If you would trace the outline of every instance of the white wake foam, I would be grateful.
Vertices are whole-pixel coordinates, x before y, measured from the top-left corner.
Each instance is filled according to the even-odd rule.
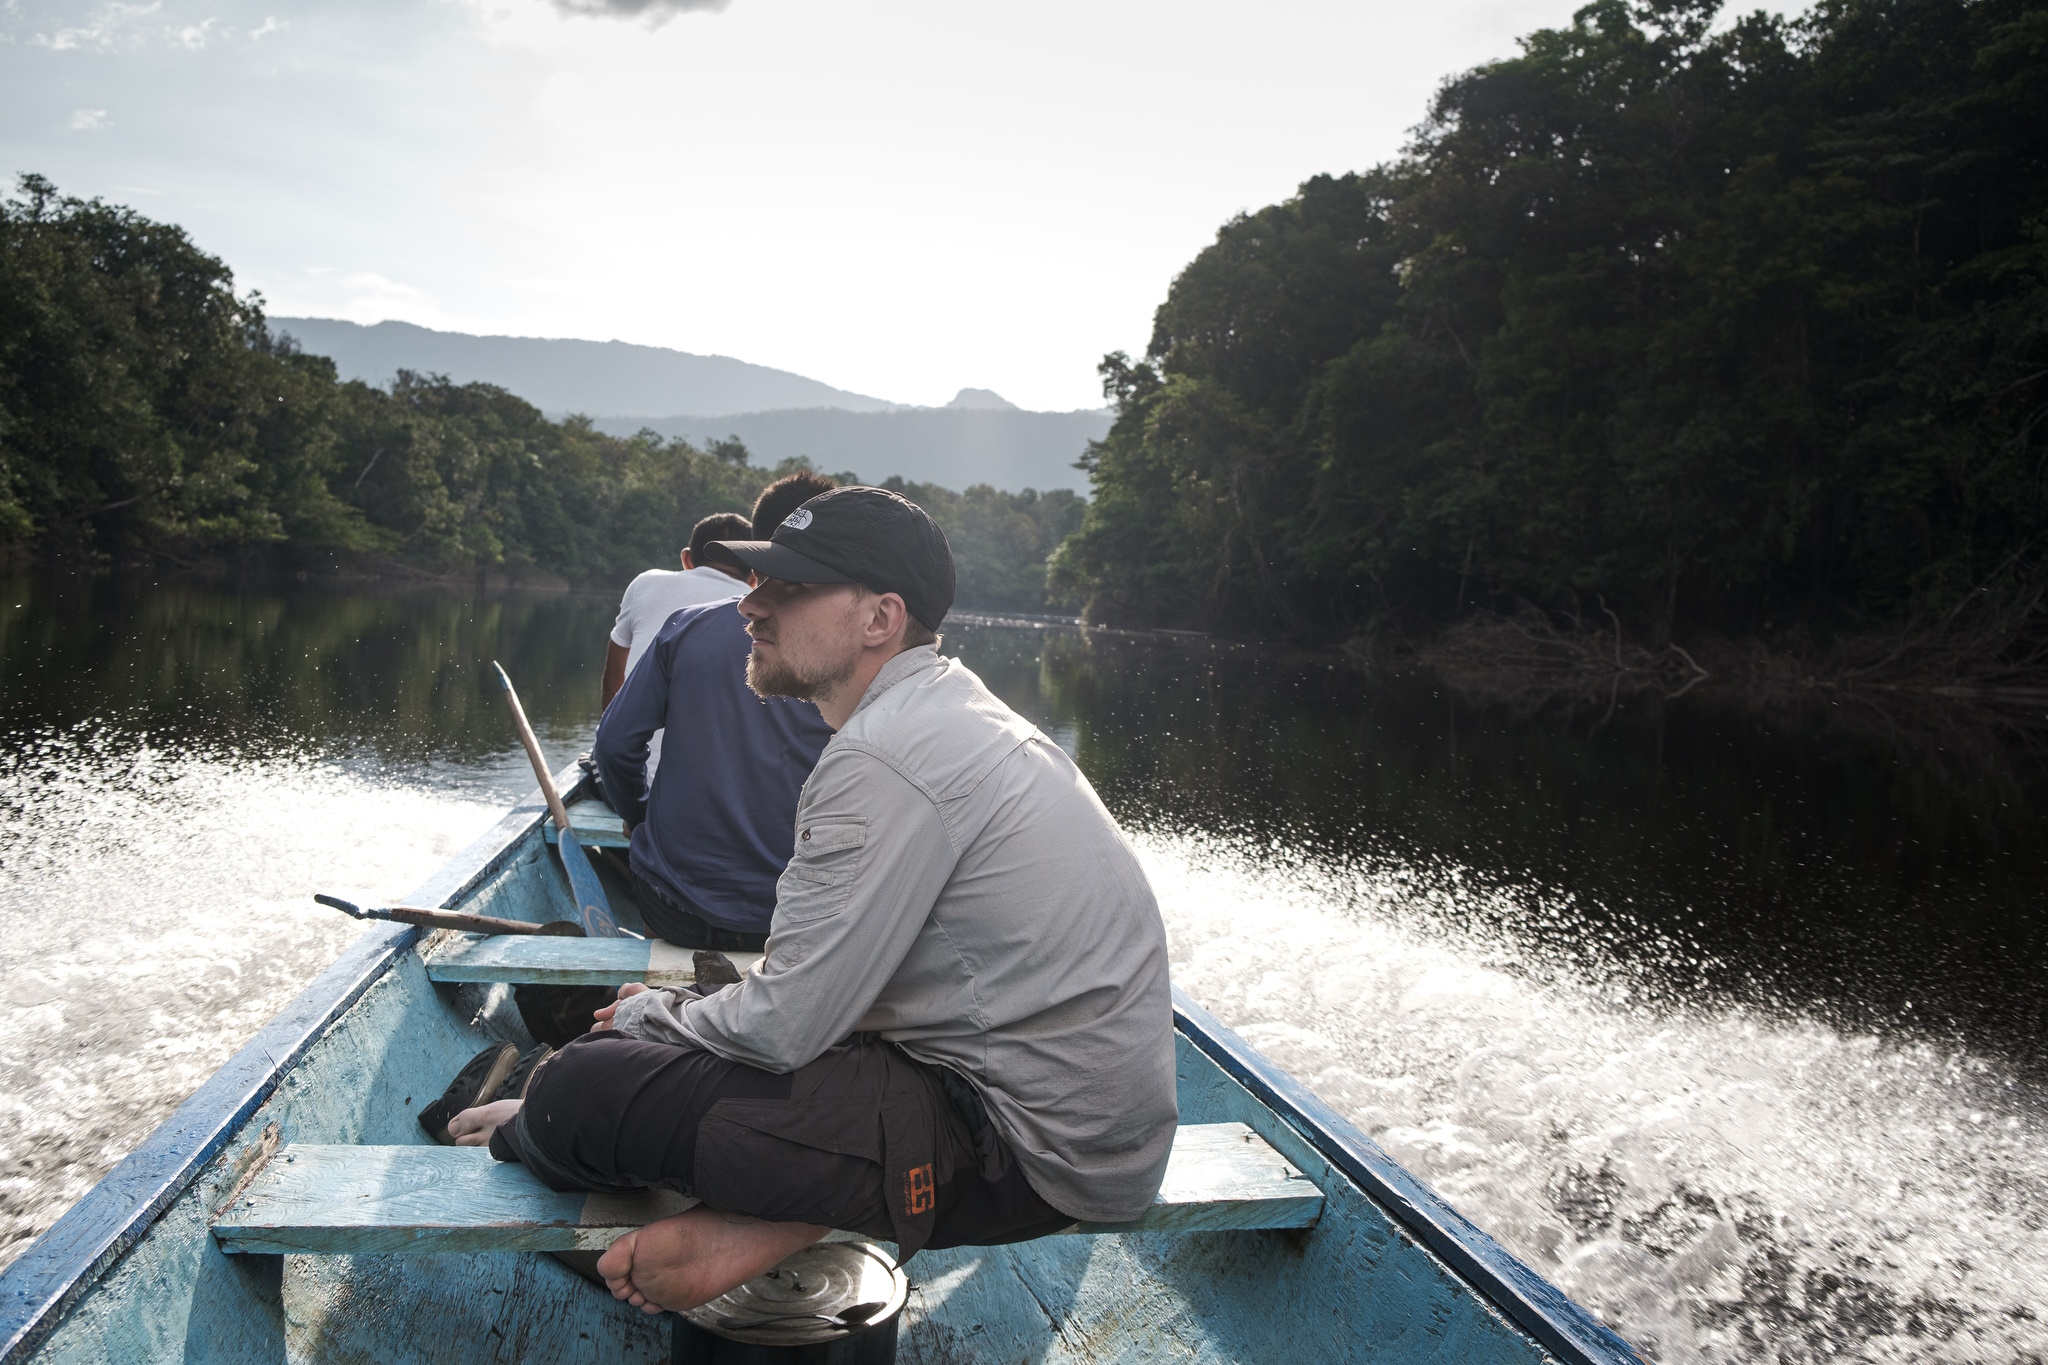
[[[398,898],[491,824],[503,806],[358,772],[309,755],[247,757],[222,749],[167,751],[134,734],[85,729],[38,737],[0,756],[0,1034],[8,1043],[0,1064],[0,1266],[14,1258],[362,932],[360,925],[309,900],[315,889]]]
[[[1991,1059],[1957,1054],[1906,1035],[1848,1035],[1810,1020],[1652,1006],[1583,950],[1546,956],[1539,931],[1471,927],[1544,923],[1537,896],[1475,886],[1455,869],[1320,860],[1287,850],[1173,832],[1139,837],[1172,934],[1175,981],[1364,1129],[1462,1211],[1663,1364],[1733,1360],[2035,1361],[2048,1354],[2048,1171],[2043,1102]]]

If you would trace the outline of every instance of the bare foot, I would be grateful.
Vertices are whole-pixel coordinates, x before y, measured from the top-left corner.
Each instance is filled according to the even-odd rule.
[[[597,1268],[616,1297],[649,1314],[694,1308],[767,1271],[789,1255],[823,1237],[829,1228],[797,1223],[769,1223],[700,1206],[624,1235],[600,1258]]]
[[[510,1099],[460,1111],[447,1123],[448,1132],[455,1138],[457,1146],[487,1146],[498,1126],[510,1121],[517,1113],[523,1101],[518,1099]]]

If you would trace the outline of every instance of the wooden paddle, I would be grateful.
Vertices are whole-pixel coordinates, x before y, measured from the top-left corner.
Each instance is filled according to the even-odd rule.
[[[520,737],[558,830],[558,849],[587,937],[620,937],[625,935],[610,912],[607,899],[593,867],[576,838],[546,762],[512,684],[504,669],[494,661],[493,665],[509,703]]]
[[[490,935],[509,934],[558,936],[585,936],[581,925],[567,920],[539,923],[441,910],[406,907],[360,907],[343,899],[316,893],[315,901],[359,919],[394,921],[429,928],[449,929]]]

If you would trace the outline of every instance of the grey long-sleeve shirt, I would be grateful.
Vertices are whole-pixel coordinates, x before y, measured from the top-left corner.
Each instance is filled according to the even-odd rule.
[[[1060,1211],[1085,1221],[1132,1220],[1148,1206],[1162,1178],[1178,1117],[1166,940],[1155,898],[1132,850],[1080,771],[1060,749],[994,697],[968,668],[926,645],[886,663],[846,726],[827,745],[799,800],[795,855],[781,878],[764,961],[738,985],[701,1000],[655,990],[623,1001],[614,1025],[634,1037],[691,1046],[775,1072],[794,1071],[852,1032],[874,1031],[920,1060],[953,1069],[976,1087],[1034,1189]]]

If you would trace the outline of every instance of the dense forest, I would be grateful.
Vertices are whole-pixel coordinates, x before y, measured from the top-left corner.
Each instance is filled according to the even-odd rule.
[[[179,229],[100,202],[64,197],[43,178],[23,176],[16,198],[0,200],[0,545],[49,558],[146,559],[188,565],[497,574],[614,587],[648,566],[672,565],[695,519],[715,511],[746,510],[765,482],[795,466],[756,468],[736,439],[700,448],[648,432],[621,440],[576,419],[552,423],[534,406],[497,387],[405,374],[388,390],[337,380],[334,364],[269,335],[259,299],[235,294],[231,272]],[[915,489],[958,548],[963,605],[1021,611],[1044,607],[1046,556],[1079,523],[1081,501],[1069,492],[1012,494],[981,486],[962,493],[920,485]]]
[[[1095,501],[1053,562],[1055,582],[1100,621],[1336,637],[1428,629],[1480,609],[1626,623],[1632,634],[1899,631],[1992,596],[2039,634],[2048,479],[2048,5],[2041,0],[1826,0],[1798,19],[1754,14],[1720,26],[1713,0],[1598,0],[1565,28],[1527,37],[1519,55],[1447,81],[1404,157],[1366,172],[1310,179],[1290,201],[1233,219],[1172,284],[1144,358],[1110,355],[1101,370],[1120,416],[1089,456]]]

